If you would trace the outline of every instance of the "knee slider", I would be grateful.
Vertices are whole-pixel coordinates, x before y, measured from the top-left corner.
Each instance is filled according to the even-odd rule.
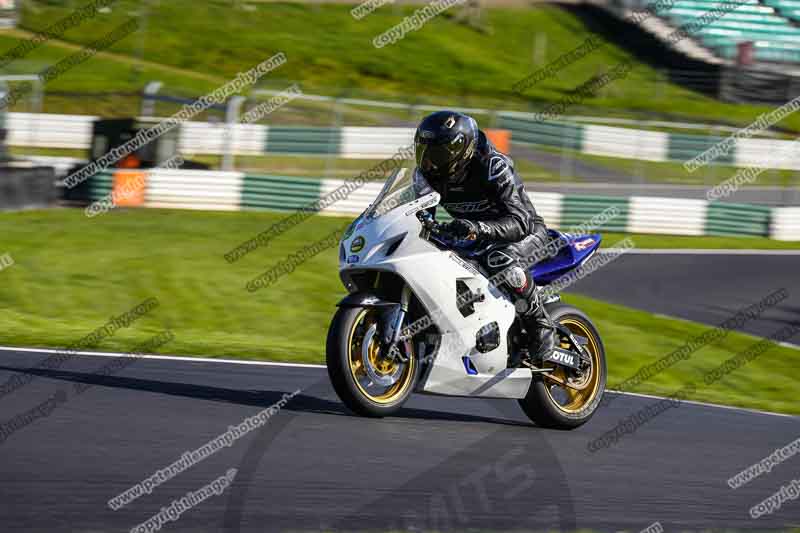
[[[508,274],[506,277],[506,282],[508,286],[518,293],[524,292],[528,285],[527,274],[520,266],[513,266],[508,269]]]

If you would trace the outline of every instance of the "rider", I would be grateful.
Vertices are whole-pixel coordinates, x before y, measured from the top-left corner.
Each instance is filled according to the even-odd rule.
[[[536,361],[552,352],[555,344],[554,325],[540,299],[526,259],[545,247],[547,240],[547,231],[543,220],[536,212],[513,165],[511,158],[498,151],[472,117],[456,112],[440,111],[427,116],[420,124],[415,134],[416,168],[414,174],[414,190],[417,197],[426,194],[433,189],[441,195],[440,205],[455,219],[445,229],[458,238],[476,238],[483,241],[502,243],[483,258],[482,264],[491,276],[503,271],[503,284],[515,300],[515,307],[533,341],[531,355]]]

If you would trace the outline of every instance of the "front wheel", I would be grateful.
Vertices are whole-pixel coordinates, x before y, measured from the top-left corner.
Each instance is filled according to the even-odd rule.
[[[599,333],[587,315],[577,309],[562,302],[546,306],[554,323],[562,325],[574,335],[587,339],[584,348],[590,360],[590,368],[580,375],[574,375],[563,367],[558,366],[555,371],[549,374],[536,373],[525,398],[519,400],[521,407],[528,417],[538,425],[545,427],[563,429],[573,429],[587,422],[593,415],[600,403],[605,390],[607,371],[604,348]],[[556,331],[556,341],[563,349],[571,349],[570,345],[563,335]]]
[[[417,379],[420,365],[413,354],[409,354],[406,363],[388,357],[382,352],[379,341],[380,308],[353,307],[338,309],[329,328],[326,349],[326,363],[331,382],[338,396],[347,407],[358,414],[374,417],[387,416],[399,410],[410,394]]]

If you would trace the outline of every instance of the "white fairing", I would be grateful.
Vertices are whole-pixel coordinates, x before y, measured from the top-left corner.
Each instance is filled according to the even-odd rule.
[[[402,204],[369,221],[360,219],[342,242],[341,252],[340,275],[348,288],[352,286],[348,275],[350,271],[378,270],[396,273],[408,284],[416,297],[421,301],[442,334],[442,340],[429,371],[422,377],[417,389],[424,392],[452,395],[515,398],[526,396],[531,380],[530,369],[507,369],[508,356],[507,333],[515,318],[515,310],[512,302],[499,290],[491,286],[487,278],[471,265],[458,257],[454,252],[441,250],[421,237],[422,225],[416,216],[417,212],[438,204],[440,194],[432,192],[409,203]],[[492,351],[480,354],[475,347],[477,330],[493,321],[497,321],[500,332],[500,345]],[[465,318],[457,308],[456,280],[462,280],[472,292],[485,294],[484,301],[473,303],[475,312]],[[385,256],[386,250],[405,234],[405,238],[390,257]],[[478,373],[469,375],[463,356],[468,356]]]

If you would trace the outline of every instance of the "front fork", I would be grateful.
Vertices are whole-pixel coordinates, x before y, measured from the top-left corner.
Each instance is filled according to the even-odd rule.
[[[404,321],[407,315],[412,292],[408,284],[404,284],[401,293],[400,303],[393,306],[383,314],[381,322],[382,340],[382,352],[387,353],[388,357],[392,359],[397,358],[402,362],[406,362],[411,355],[411,339],[403,339],[403,350],[397,349],[397,344],[401,334]]]

